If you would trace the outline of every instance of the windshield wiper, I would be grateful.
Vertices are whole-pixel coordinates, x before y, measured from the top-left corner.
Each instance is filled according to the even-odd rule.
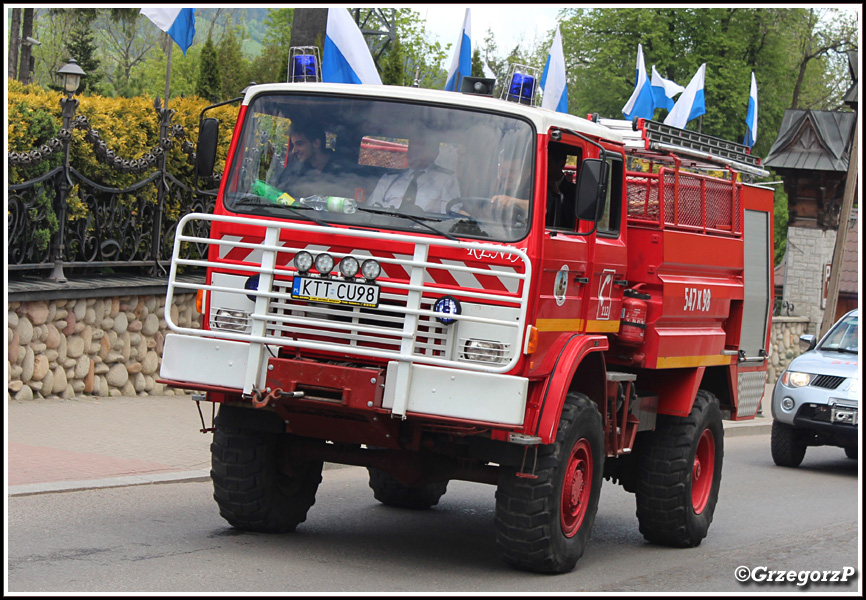
[[[298,211],[311,211],[318,212],[310,207],[301,205],[297,206],[284,204],[275,204],[269,201],[263,202],[264,198],[252,193],[245,193],[236,201],[232,205],[231,207],[256,205],[265,208],[271,208],[280,211],[287,209],[297,213],[301,217],[322,226],[331,227],[333,225],[315,217],[311,214],[307,215]]]
[[[439,230],[424,221],[442,222],[442,219],[411,215],[394,211],[375,209],[362,207],[358,207],[358,211],[374,214],[404,218],[412,221],[420,225],[430,231],[454,241],[460,240],[446,232]]]
[[[821,347],[820,350],[825,351],[844,353],[852,353],[857,354],[859,350],[848,347]]]

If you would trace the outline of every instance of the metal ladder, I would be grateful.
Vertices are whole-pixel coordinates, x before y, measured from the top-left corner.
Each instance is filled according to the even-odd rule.
[[[735,171],[763,177],[769,176],[769,172],[762,168],[760,158],[751,154],[746,146],[706,134],[674,127],[663,123],[647,119],[637,118],[632,121],[601,118],[596,113],[590,117],[592,121],[618,131],[622,135],[626,149],[632,154],[650,159],[662,159],[671,153],[691,164],[686,166],[705,168],[729,167]]]

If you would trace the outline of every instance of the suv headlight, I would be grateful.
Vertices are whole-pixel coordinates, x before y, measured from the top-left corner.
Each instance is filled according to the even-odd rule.
[[[783,385],[794,388],[808,386],[813,376],[807,373],[789,371],[785,371],[782,375],[781,380]]]

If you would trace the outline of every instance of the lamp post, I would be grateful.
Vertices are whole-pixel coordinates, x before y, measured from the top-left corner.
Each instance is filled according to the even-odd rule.
[[[62,128],[65,132],[64,139],[64,163],[63,176],[59,181],[58,211],[59,230],[58,235],[54,236],[54,246],[52,252],[54,259],[54,265],[53,270],[48,280],[64,284],[67,280],[63,272],[63,263],[65,220],[67,197],[72,184],[69,174],[69,158],[71,138],[72,123],[79,101],[73,97],[80,85],[81,77],[87,75],[71,57],[66,64],[57,71],[67,97],[61,98],[62,120]]]

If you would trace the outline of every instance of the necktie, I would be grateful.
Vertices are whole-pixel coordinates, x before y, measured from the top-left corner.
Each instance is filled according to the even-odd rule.
[[[417,181],[422,172],[421,170],[416,170],[412,178],[405,191],[403,201],[401,204],[400,209],[406,208],[415,204],[417,192]]]

